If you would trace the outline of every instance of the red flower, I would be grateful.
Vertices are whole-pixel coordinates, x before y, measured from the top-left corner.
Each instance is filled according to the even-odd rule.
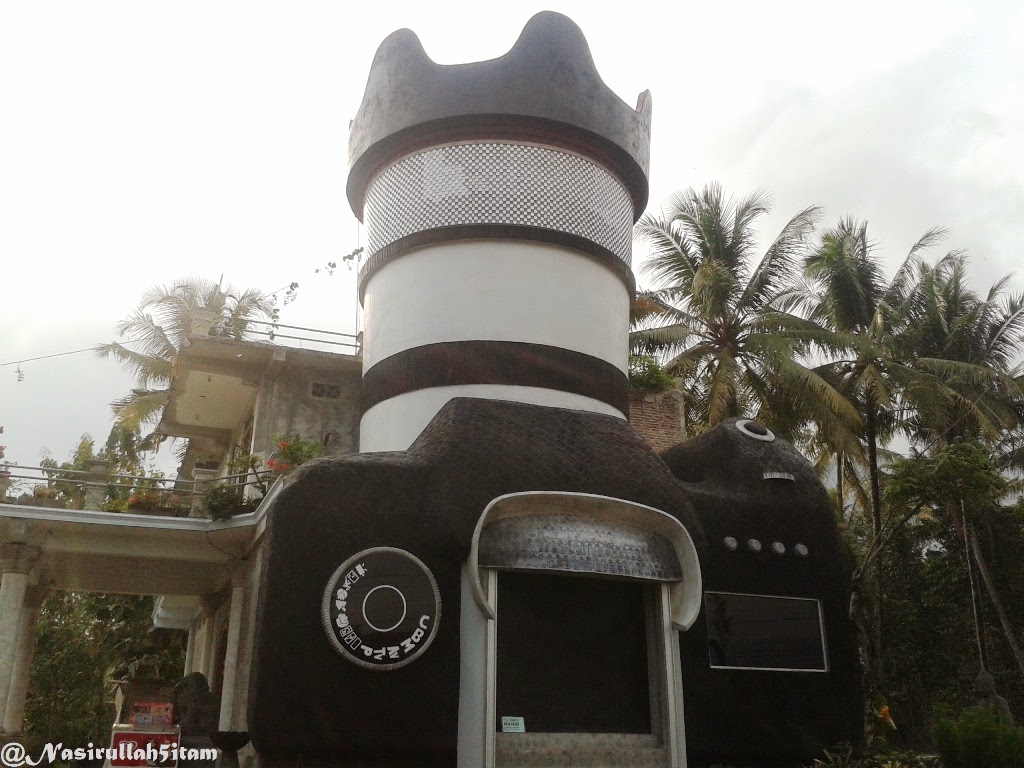
[[[289,445],[287,441],[282,441],[277,444],[278,449],[283,450],[287,449]]]
[[[270,458],[266,463],[267,468],[272,470],[275,468],[276,464],[276,459],[274,458]]]
[[[137,495],[133,495],[129,497],[128,503],[133,505],[138,503],[139,499]]]

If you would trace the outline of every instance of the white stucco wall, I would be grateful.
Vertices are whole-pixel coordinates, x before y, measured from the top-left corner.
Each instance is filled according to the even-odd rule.
[[[622,281],[608,268],[578,252],[556,246],[518,241],[479,240],[449,243],[426,247],[401,256],[372,275],[364,294],[365,324],[362,371],[398,352],[432,343],[468,340],[518,341],[553,346],[584,353],[613,364],[623,372],[627,371],[629,294]]]

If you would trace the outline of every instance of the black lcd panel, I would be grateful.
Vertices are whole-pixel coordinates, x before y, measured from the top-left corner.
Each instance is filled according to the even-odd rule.
[[[820,605],[817,600],[716,592],[706,592],[706,602],[710,665],[715,668],[806,671],[827,671],[820,613]]]

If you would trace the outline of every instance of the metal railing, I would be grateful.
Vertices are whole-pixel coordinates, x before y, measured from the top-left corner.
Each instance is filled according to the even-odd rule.
[[[214,487],[240,488],[240,502],[253,486],[265,495],[271,484],[274,473],[270,470],[255,470],[212,478],[189,479],[135,475],[111,474],[103,471],[24,465],[9,463],[0,466],[0,503],[102,511],[118,511],[152,513],[164,509],[170,513],[187,514],[195,513],[204,493]]]
[[[268,337],[272,341],[283,339],[320,344],[331,346],[340,346],[350,349],[352,354],[359,354],[362,336],[358,335],[264,321],[249,321],[246,333]],[[311,335],[296,335],[288,333],[281,333],[279,329],[285,329],[289,331],[301,331]],[[264,326],[266,330],[258,330],[250,326]]]

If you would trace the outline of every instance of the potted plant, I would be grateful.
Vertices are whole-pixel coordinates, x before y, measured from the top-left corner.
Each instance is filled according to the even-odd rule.
[[[287,474],[300,465],[320,455],[322,450],[321,442],[314,440],[303,440],[297,435],[277,437],[277,450],[266,462],[266,467],[279,476]]]
[[[35,506],[61,509],[63,505],[59,498],[59,494],[56,488],[51,487],[47,485],[36,485],[33,488],[31,497],[27,497],[26,501],[19,500],[19,503],[26,503],[30,505]]]
[[[244,485],[219,485],[208,489],[203,494],[203,500],[205,507],[211,518],[216,520],[229,518],[239,514],[245,514],[255,510],[263,497],[244,499]]]
[[[127,509],[130,512],[143,513],[149,513],[157,510],[160,505],[160,497],[159,493],[156,489],[147,487],[137,488],[129,497],[127,504]]]

